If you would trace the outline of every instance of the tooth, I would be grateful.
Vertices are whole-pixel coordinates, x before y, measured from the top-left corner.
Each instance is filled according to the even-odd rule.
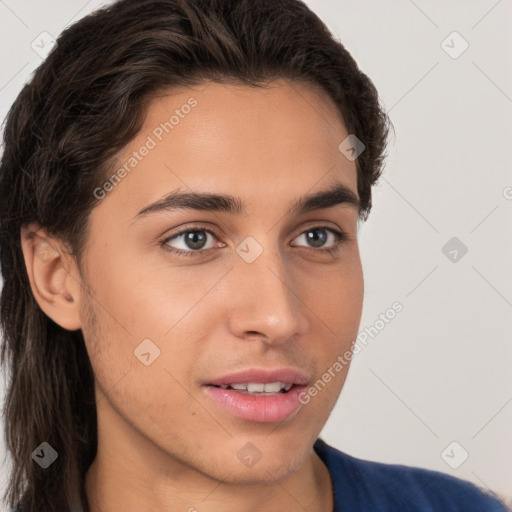
[[[277,393],[281,391],[282,383],[278,382],[273,382],[275,383],[268,383],[264,385],[264,391],[270,393]]]
[[[247,391],[250,393],[259,392],[263,392],[265,387],[265,384],[259,383],[248,383],[247,386]]]
[[[224,390],[229,388],[240,391],[247,391],[249,394],[254,393],[278,393],[282,390],[289,391],[294,384],[279,382],[274,382],[272,383],[234,383],[227,385],[220,385]]]

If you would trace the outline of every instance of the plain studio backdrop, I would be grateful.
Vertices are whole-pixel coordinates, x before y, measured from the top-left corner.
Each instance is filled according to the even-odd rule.
[[[322,433],[324,440],[347,453],[365,459],[425,467],[463,478],[512,499],[512,386],[511,371],[512,246],[510,234],[512,211],[511,141],[512,123],[512,60],[510,38],[512,30],[512,0],[431,1],[411,0],[378,1],[310,0],[306,3],[320,16],[374,82],[395,127],[384,176],[374,191],[374,207],[367,223],[360,227],[360,240],[365,278],[365,300],[360,332],[366,341],[354,359],[343,392]],[[50,1],[0,0],[1,115],[2,119],[49,46],[65,27],[105,3],[95,0],[54,0]],[[5,485],[8,471],[3,437],[0,452],[0,487]],[[0,379],[0,394],[3,398],[4,380]],[[391,305],[403,307],[398,314]]]

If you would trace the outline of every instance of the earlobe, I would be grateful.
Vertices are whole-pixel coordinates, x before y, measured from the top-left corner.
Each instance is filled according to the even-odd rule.
[[[56,323],[67,330],[76,330],[81,328],[79,309],[79,303],[81,287],[80,278],[75,270],[76,266],[74,259],[66,250],[65,245],[59,240],[48,235],[46,231],[35,222],[21,228],[21,244],[26,268],[32,292],[41,309]]]

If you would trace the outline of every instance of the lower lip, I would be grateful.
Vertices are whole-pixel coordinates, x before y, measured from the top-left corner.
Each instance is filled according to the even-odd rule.
[[[299,399],[300,395],[307,387],[295,385],[288,392],[278,394],[271,396],[263,396],[242,394],[235,391],[212,386],[206,386],[205,391],[209,397],[219,404],[226,410],[234,416],[251,421],[268,423],[282,421],[289,417],[299,409],[302,405]]]

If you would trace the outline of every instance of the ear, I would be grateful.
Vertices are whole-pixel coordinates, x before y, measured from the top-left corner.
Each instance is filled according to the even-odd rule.
[[[81,328],[79,300],[82,285],[75,260],[60,240],[49,236],[45,230],[35,222],[21,228],[21,244],[28,276],[32,292],[37,302],[44,313],[60,326],[68,330],[76,330]]]

